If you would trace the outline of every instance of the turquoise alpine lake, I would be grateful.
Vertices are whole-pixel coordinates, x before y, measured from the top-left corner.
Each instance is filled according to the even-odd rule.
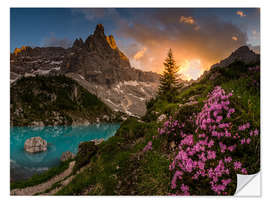
[[[39,173],[50,168],[59,164],[60,162],[60,158],[63,152],[70,151],[76,153],[78,149],[79,144],[82,142],[103,138],[105,140],[109,138],[115,134],[117,130],[120,126],[120,124],[95,124],[97,125],[81,126],[63,126],[41,127],[11,127],[10,134],[10,148],[11,170],[11,178],[13,181],[16,180],[25,179],[30,177],[34,174]],[[32,154],[24,151],[24,144],[27,139],[38,136],[47,141],[48,145],[47,151],[39,153]]]

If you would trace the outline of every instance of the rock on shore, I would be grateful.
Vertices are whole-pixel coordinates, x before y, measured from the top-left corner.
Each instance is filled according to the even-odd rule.
[[[75,154],[71,153],[73,152],[67,151],[65,152],[63,152],[61,158],[60,157],[61,162],[64,162],[69,160],[75,158]]]

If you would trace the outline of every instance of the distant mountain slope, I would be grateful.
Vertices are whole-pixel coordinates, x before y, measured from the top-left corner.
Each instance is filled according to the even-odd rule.
[[[260,60],[260,56],[261,55],[257,54],[251,50],[250,50],[248,46],[242,46],[236,50],[229,56],[223,60],[222,60],[218,63],[211,66],[211,68],[220,67],[226,67],[233,63],[234,62],[238,61],[242,62],[246,64],[254,64],[259,62]]]
[[[44,76],[38,76],[34,77],[23,77],[11,86],[11,106],[10,110],[11,116],[11,126],[22,126],[31,125],[35,126],[52,125],[70,125],[95,123],[103,121],[108,122],[116,120],[118,115],[112,111],[109,107],[102,102],[94,95],[90,93],[76,82],[73,80],[64,76],[52,76],[48,77]]]
[[[17,79],[22,76],[46,75],[54,72],[56,73],[60,71],[60,65],[63,61],[64,55],[68,53],[68,49],[66,49],[59,47],[39,47],[33,48],[25,46],[19,49],[17,47],[14,52],[10,55],[10,68],[11,76],[10,74],[11,83]]]
[[[221,68],[228,67],[232,64],[236,62],[243,63],[241,64],[247,65],[260,64],[260,54],[257,54],[251,50],[248,46],[243,46],[241,47],[240,47],[233,52],[226,58],[220,61],[220,62],[213,65],[211,67],[209,71],[205,71],[194,83],[197,83],[209,76],[210,81],[211,80],[214,80],[219,74],[218,70],[217,72],[216,70],[214,75],[211,71],[212,70],[216,68]]]
[[[99,24],[93,34],[89,35],[85,42],[81,39],[76,39],[71,48],[65,49],[57,47],[48,47],[38,48],[24,47],[17,49],[11,55],[11,84],[19,78],[23,76],[27,77],[37,75],[49,75],[64,74],[74,79],[92,93],[97,95],[100,99],[114,110],[137,116],[143,116],[146,110],[145,102],[156,95],[159,83],[159,75],[152,72],[145,72],[131,67],[129,60],[117,46],[113,36],[106,36],[104,33],[104,27]]]

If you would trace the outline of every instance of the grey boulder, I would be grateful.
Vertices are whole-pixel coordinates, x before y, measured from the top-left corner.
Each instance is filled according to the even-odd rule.
[[[30,153],[36,153],[40,152],[47,151],[47,141],[42,139],[41,137],[33,137],[28,139],[27,139],[24,144],[24,150]]]

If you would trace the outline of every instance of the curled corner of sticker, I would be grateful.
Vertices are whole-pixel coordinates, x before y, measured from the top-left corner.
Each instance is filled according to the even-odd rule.
[[[258,172],[258,173],[250,175],[245,175],[237,174],[237,190],[236,188],[235,196],[261,196],[261,172]]]

